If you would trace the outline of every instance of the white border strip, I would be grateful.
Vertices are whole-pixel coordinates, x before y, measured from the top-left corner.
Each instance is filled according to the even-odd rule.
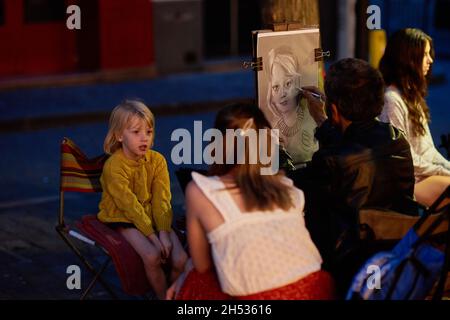
[[[313,28],[315,29],[294,30],[288,31],[282,31],[264,32],[258,33],[258,37],[265,37],[278,36],[289,35],[298,34],[311,33],[315,33],[319,32],[319,29],[318,28]]]
[[[69,233],[71,236],[76,238],[91,245],[95,245],[95,242],[92,240],[73,230],[70,230]]]

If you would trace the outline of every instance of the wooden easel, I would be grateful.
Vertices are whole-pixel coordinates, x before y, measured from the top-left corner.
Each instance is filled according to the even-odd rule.
[[[319,25],[307,25],[309,26],[304,25],[299,22],[284,22],[280,23],[275,23],[271,24],[271,27],[272,31],[285,31],[298,30],[312,28],[319,28]]]
[[[244,62],[243,67],[245,68],[249,68],[255,71],[255,81],[257,84],[257,72],[263,70],[263,62],[261,57],[257,57],[256,51],[257,43],[257,33],[267,31],[271,32],[299,30],[315,28],[319,28],[319,25],[305,25],[299,22],[284,22],[280,23],[273,23],[269,25],[270,29],[255,31],[252,32],[252,43],[253,41],[252,49],[253,47],[252,56],[253,56],[252,61]],[[324,60],[324,57],[330,57],[330,51],[323,51],[321,47],[314,49],[315,55],[315,61],[319,61],[319,70],[321,74],[325,68],[323,60]],[[319,88],[323,90],[323,79],[321,76],[319,79]],[[258,97],[258,89],[256,85],[256,97]]]

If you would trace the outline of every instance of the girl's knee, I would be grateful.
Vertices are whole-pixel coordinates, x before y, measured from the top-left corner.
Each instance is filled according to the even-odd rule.
[[[184,267],[188,259],[188,258],[187,254],[183,251],[178,255],[174,257],[173,262],[173,268],[179,271],[183,271],[184,269]]]
[[[149,267],[159,267],[161,264],[161,254],[157,251],[155,252],[150,252],[146,253],[144,257],[142,257],[144,264],[145,265]]]

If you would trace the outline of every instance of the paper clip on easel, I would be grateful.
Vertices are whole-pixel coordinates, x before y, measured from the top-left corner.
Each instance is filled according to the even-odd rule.
[[[262,57],[258,57],[254,59],[253,58],[251,62],[247,61],[244,61],[243,64],[243,68],[247,69],[250,68],[256,71],[260,71],[263,70],[263,64]]]
[[[324,57],[330,57],[330,51],[324,51],[320,48],[316,48],[315,50],[314,48],[315,57],[315,61],[319,61],[323,60]]]

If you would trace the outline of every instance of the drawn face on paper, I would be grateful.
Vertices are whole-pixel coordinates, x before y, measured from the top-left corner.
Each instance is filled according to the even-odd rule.
[[[273,65],[272,72],[272,80],[271,85],[272,97],[272,101],[279,112],[283,114],[291,112],[297,107],[298,101],[298,95],[299,93],[296,84],[295,77],[288,75],[286,71],[280,64],[277,63]]]

